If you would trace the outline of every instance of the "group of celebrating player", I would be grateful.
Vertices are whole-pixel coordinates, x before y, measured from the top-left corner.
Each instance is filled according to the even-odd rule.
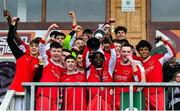
[[[147,40],[142,40],[137,44],[135,49],[129,42],[126,37],[127,29],[122,26],[117,26],[113,33],[111,30],[111,24],[115,20],[110,19],[99,29],[94,32],[88,28],[83,30],[81,26],[77,25],[77,19],[75,13],[72,11],[69,12],[69,17],[73,20],[72,29],[68,35],[66,35],[61,31],[58,30],[59,26],[55,23],[51,25],[42,37],[37,37],[30,41],[29,45],[25,44],[18,35],[17,28],[19,20],[17,17],[11,18],[10,13],[6,10],[4,10],[4,15],[8,21],[9,29],[7,40],[7,42],[16,60],[16,70],[14,79],[9,88],[10,90],[14,90],[18,92],[23,92],[22,82],[162,82],[163,76],[162,69],[162,65],[175,56],[175,51],[170,43],[162,38],[158,40],[163,41],[166,51],[161,54],[157,54],[149,55],[152,48],[151,44]],[[120,109],[121,92],[129,92],[128,88],[115,87],[115,91],[112,87],[91,87],[87,88],[78,87],[74,88],[70,87],[66,88],[51,87],[38,87],[36,93],[36,110],[44,109],[57,110],[59,102],[57,99],[62,99],[61,103],[62,105],[61,109],[72,110],[87,110],[85,109],[94,110],[105,110]],[[143,90],[146,102],[146,108],[155,109],[163,110],[164,108],[164,89],[159,87],[160,88],[144,88]],[[78,36],[79,31],[82,31],[82,35]],[[134,91],[138,90],[136,87]]]

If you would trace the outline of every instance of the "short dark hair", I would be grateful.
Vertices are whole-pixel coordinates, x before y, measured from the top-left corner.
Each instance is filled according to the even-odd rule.
[[[103,44],[107,44],[106,43],[110,44],[111,42],[109,38],[105,37],[102,41]]]
[[[52,37],[56,38],[58,36],[63,36],[65,39],[66,35],[62,32],[57,31],[53,31],[50,33],[50,37]]]
[[[37,38],[33,38],[39,41],[43,38],[40,37],[35,37]]]
[[[130,47],[133,52],[133,55],[137,55],[135,51],[135,49],[133,45],[125,43],[125,45],[124,43],[121,47],[122,50],[122,47]]]
[[[61,48],[63,47],[59,44],[61,43],[56,42],[52,42],[50,45],[50,49],[53,48]]]
[[[83,50],[81,50],[76,53],[76,57],[79,55],[83,55]]]
[[[118,43],[122,45],[127,44],[129,44],[129,41],[125,39],[120,39],[122,40],[116,39],[115,39],[111,42],[116,43]]]
[[[150,43],[149,42],[145,40],[141,40],[136,46],[136,50],[139,51],[140,47],[141,48],[147,47],[149,50],[150,52],[152,48],[152,47]]]
[[[127,28],[123,26],[120,26],[116,27],[114,31],[116,35],[118,32],[118,31],[122,31],[121,30],[125,32],[126,34],[127,32]]]
[[[115,43],[119,43],[119,40],[115,39],[113,39],[112,42]]]
[[[124,45],[125,44],[129,44],[129,41],[126,39],[123,39],[119,40],[120,44]]]
[[[81,33],[84,34],[93,34],[92,30],[90,29],[83,29],[85,30]]]
[[[58,36],[63,36],[65,39],[66,35],[62,32],[60,32],[54,37],[56,38]]]
[[[120,43],[119,40],[120,39],[114,39],[113,38],[112,43]]]
[[[130,47],[131,49],[135,49],[134,48],[131,44],[123,44],[121,47],[122,50],[122,47]]]
[[[58,35],[59,31],[53,30],[55,31],[53,31],[50,33],[50,37],[56,37],[54,36]]]
[[[65,61],[68,59],[72,59],[76,60],[76,58],[74,56],[70,55],[69,55],[65,57]]]
[[[71,54],[73,52],[71,50],[67,49],[62,49],[62,52],[67,52]]]
[[[34,39],[32,39],[29,44],[31,45],[32,44],[37,44],[38,45],[40,41],[40,39],[36,38]]]

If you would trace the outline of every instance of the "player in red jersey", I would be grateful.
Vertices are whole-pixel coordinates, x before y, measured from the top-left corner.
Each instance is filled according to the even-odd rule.
[[[11,20],[10,13],[6,10],[4,11],[4,15],[7,19],[9,24],[9,30],[7,40],[7,42],[16,60],[16,69],[15,76],[12,83],[11,84],[9,88],[11,90],[15,90],[17,92],[24,92],[24,88],[22,86],[22,82],[32,82],[34,78],[36,71],[38,67],[39,60],[38,59],[39,50],[38,46],[39,42],[38,40],[34,40],[30,41],[30,47],[29,45],[30,54],[27,54],[20,50],[15,41],[16,37],[18,36],[17,31],[17,21],[18,23],[17,16],[15,20]]]
[[[163,64],[168,61],[175,56],[175,52],[173,48],[169,42],[164,40],[165,39],[161,39],[161,40],[164,44],[167,49],[167,52],[164,54],[156,54],[152,56],[150,54],[151,49],[151,45],[148,41],[144,40],[141,40],[136,47],[136,48],[140,55],[143,61],[143,65],[145,69],[146,77],[146,81],[149,82],[157,82],[161,83],[163,81],[163,77],[162,68]],[[164,110],[164,93],[163,88],[144,88],[144,92],[146,101],[146,109],[151,110]],[[157,104],[156,102],[157,100]]]
[[[41,79],[40,78],[40,82],[59,82],[62,74],[63,71],[64,73],[64,70],[60,65],[59,63],[62,51],[62,47],[59,43],[55,42],[51,43],[50,46],[50,59],[48,59],[48,56],[46,54],[45,40],[47,39],[47,36],[43,36],[41,41],[39,45],[40,51],[40,56],[41,56],[44,63],[44,66]],[[36,109],[39,110],[57,110],[58,102],[57,104],[58,93],[60,89],[61,88],[53,87],[52,88],[46,87],[38,87],[36,97]],[[47,32],[51,32],[49,31],[53,29],[58,27],[57,26],[56,24],[52,24],[49,28]]]
[[[121,48],[120,53],[121,57],[120,61],[117,62],[115,68],[113,75],[114,77],[114,82],[140,82],[141,80],[141,70],[137,63],[136,62],[133,58],[132,55],[133,57],[133,50],[131,45],[129,44],[125,44],[121,46]],[[120,98],[121,92],[129,92],[129,88],[116,88],[115,91],[115,106],[116,110],[120,110],[120,100],[121,100]],[[133,90],[136,91],[136,89]]]
[[[108,64],[105,64],[105,60],[104,55],[100,52],[93,52],[93,55],[90,56],[91,64],[89,67],[89,71],[88,69],[86,76],[88,82],[112,82],[112,75],[109,73],[108,68]],[[90,87],[89,89],[88,87],[89,96],[88,109],[91,110],[111,110],[112,108],[112,94],[113,96],[112,88],[110,87],[103,87],[99,88],[95,87]]]
[[[63,110],[86,110],[87,108],[87,102],[86,98],[87,100],[86,88],[79,87],[73,88],[75,87],[66,87],[68,88],[64,88],[64,89]],[[65,68],[66,72],[62,75],[61,80],[61,82],[86,82],[85,74],[81,72],[79,72],[76,66],[76,64],[77,64],[74,56],[70,55],[65,57]]]

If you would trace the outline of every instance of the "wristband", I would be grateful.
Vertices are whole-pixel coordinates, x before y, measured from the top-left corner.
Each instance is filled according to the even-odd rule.
[[[73,25],[72,27],[73,31],[75,29],[77,25]]]

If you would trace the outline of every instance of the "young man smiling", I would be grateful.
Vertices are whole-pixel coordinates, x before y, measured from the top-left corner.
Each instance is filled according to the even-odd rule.
[[[146,81],[149,82],[157,82],[161,83],[163,81],[163,77],[162,68],[163,64],[168,61],[175,56],[175,52],[173,48],[169,42],[161,38],[161,40],[164,44],[167,50],[168,51],[164,54],[156,54],[152,56],[151,57],[150,52],[152,48],[151,44],[147,41],[145,40],[141,40],[136,47],[136,48],[140,55],[142,59],[144,68],[145,68]],[[163,88],[159,87],[161,88],[144,88],[144,91],[146,103],[146,109],[149,110],[164,110],[164,92]],[[159,107],[156,107],[157,106]]]
[[[108,64],[105,64],[105,58],[103,54],[103,53],[96,51],[97,52],[92,52],[94,53],[90,56],[91,64],[89,67],[89,71],[88,69],[86,76],[88,82],[112,82],[112,75],[109,73],[108,68]],[[89,95],[89,97],[88,110],[112,110],[112,99],[113,91],[111,87],[103,87],[99,88],[95,87],[89,87],[88,89],[90,97]]]
[[[133,50],[131,45],[129,44],[125,44],[121,46],[120,55],[121,55],[120,60],[116,62],[116,64],[115,69],[113,74],[114,78],[113,77],[114,81],[115,82],[139,82],[141,81],[141,77],[142,73],[141,69],[137,63],[133,58]],[[129,88],[116,88],[115,93],[115,106],[116,110],[120,110],[120,103],[121,93],[125,92],[129,92]],[[133,90],[136,91],[136,89]]]
[[[86,88],[79,87],[73,88],[75,87],[67,87],[69,88],[64,88],[64,89],[63,110],[86,110],[87,106]],[[77,63],[74,56],[70,55],[69,55],[65,57],[65,72],[61,77],[61,82],[86,82],[86,78],[84,73],[80,72],[79,71],[77,68]]]
[[[39,51],[39,46],[38,48],[39,42],[39,41],[35,39],[34,39],[30,41],[29,50],[29,54],[24,53],[17,45],[17,43],[15,41],[18,35],[17,30],[17,21],[18,23],[17,17],[13,20],[11,19],[10,14],[7,10],[4,10],[4,15],[7,19],[8,20],[9,30],[7,40],[8,45],[10,48],[16,60],[16,69],[15,76],[12,83],[11,84],[9,88],[11,90],[15,90],[17,92],[24,92],[24,88],[22,86],[22,82],[32,82],[34,78],[36,70],[37,70],[39,61],[37,57],[38,57]]]
[[[41,79],[40,78],[40,82],[59,82],[62,74],[63,71],[64,73],[64,69],[60,66],[59,62],[61,57],[62,50],[62,46],[58,42],[54,42],[50,44],[50,56],[49,60],[47,54],[46,56],[46,51],[45,42],[47,38],[48,32],[49,32],[53,29],[59,27],[55,24],[52,24],[49,28],[47,32],[42,38],[39,45],[40,52],[40,56],[41,56],[44,63],[44,66]],[[36,97],[36,110],[57,110],[57,105],[58,107],[57,99],[58,95],[57,93],[59,89],[60,88],[54,87],[51,88],[47,87],[38,87]]]

